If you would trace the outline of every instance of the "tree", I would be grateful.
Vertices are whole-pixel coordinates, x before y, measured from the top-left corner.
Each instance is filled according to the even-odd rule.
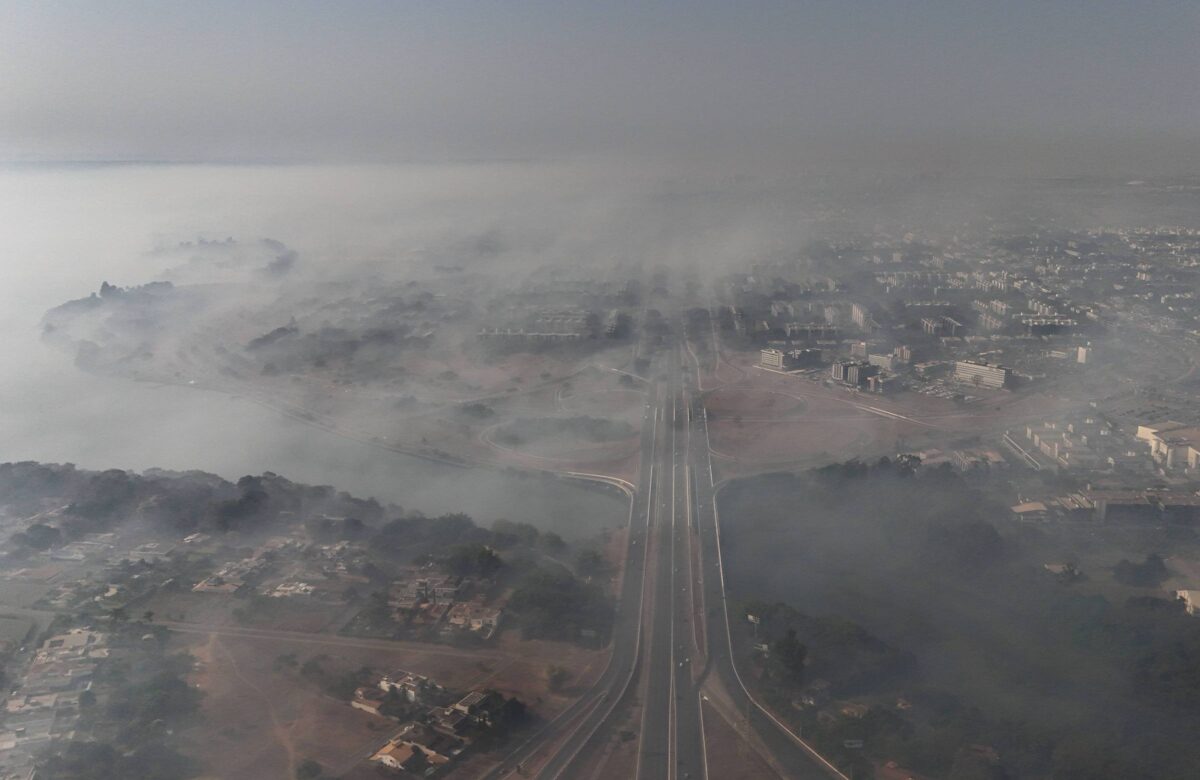
[[[509,606],[520,621],[526,636],[568,639],[578,639],[585,630],[596,638],[606,635],[611,624],[612,606],[610,599],[599,586],[593,583],[586,583],[562,569],[539,569],[524,576],[512,593]]]
[[[311,657],[300,667],[300,672],[304,677],[313,678],[319,677],[325,673],[324,664],[329,659],[328,655],[322,653]]]
[[[497,519],[492,526],[492,544],[498,548],[508,548],[518,544],[533,547],[537,544],[540,536],[538,529],[529,523],[517,522],[501,519]]]
[[[608,567],[607,563],[602,554],[593,549],[580,550],[576,557],[576,566],[581,574],[585,576],[594,576],[604,572]]]
[[[493,549],[485,545],[458,545],[452,549],[446,560],[446,566],[453,573],[464,576],[475,575],[486,578],[491,577],[501,568],[503,562]]]
[[[570,672],[563,667],[551,663],[547,668],[547,678],[549,690],[553,692],[560,692],[571,676]]]
[[[33,523],[23,532],[18,532],[12,536],[12,542],[36,550],[43,551],[62,544],[62,533],[58,528],[41,523]]]
[[[803,684],[804,670],[807,658],[807,647],[799,641],[795,629],[789,628],[784,636],[773,643],[771,650],[774,657],[793,681],[798,684]]]
[[[549,551],[554,552],[561,551],[567,546],[561,535],[554,532],[547,532],[541,536],[542,545]]]
[[[142,738],[160,733],[165,724],[178,722],[194,714],[198,708],[202,694],[172,670],[165,670],[142,682],[122,687],[113,692],[107,708],[109,717],[122,723],[130,734],[135,734]]]
[[[1114,577],[1117,581],[1127,585],[1139,587],[1156,587],[1170,574],[1162,558],[1157,554],[1152,553],[1146,557],[1142,563],[1138,564],[1123,558],[1114,568]]]
[[[295,653],[279,654],[273,662],[273,669],[278,672],[289,669],[295,669],[298,665],[298,659]]]

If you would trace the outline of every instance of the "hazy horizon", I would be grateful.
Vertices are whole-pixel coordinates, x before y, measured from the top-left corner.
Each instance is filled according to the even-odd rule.
[[[584,2],[577,0],[204,0],[15,0],[0,6],[0,676],[0,777],[75,780],[479,778],[1091,780],[1194,780],[1200,754],[1200,119],[1200,3],[1177,0],[839,0]]]
[[[997,172],[1008,175],[1109,173],[1120,174],[1200,173],[1200,54],[1193,43],[1200,26],[1200,7],[1186,3],[943,3],[757,3],[737,5],[668,2],[615,8],[574,3],[349,4],[215,3],[145,7],[130,3],[9,3],[0,33],[0,160],[98,160],[364,162],[539,160],[801,172],[897,170],[922,173]]]

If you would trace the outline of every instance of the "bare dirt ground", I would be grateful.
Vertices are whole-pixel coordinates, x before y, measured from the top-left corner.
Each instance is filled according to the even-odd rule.
[[[437,357],[416,354],[404,363],[407,373],[422,384],[435,386],[440,397],[448,399],[467,399],[484,395],[504,393],[510,388],[547,382],[568,376],[578,369],[578,360],[549,354],[516,353],[484,361],[471,359],[461,350],[438,353]],[[444,372],[453,372],[453,378]]]
[[[453,348],[407,354],[401,376],[362,380],[317,368],[303,374],[268,375],[231,358],[225,350],[210,345],[230,343],[228,328],[213,328],[198,335],[196,343],[176,351],[166,350],[126,377],[136,380],[176,384],[234,395],[273,409],[295,419],[346,438],[430,458],[491,465],[554,470],[549,459],[518,458],[481,440],[481,429],[529,410],[559,409],[562,413],[585,414],[589,408],[623,416],[635,409],[638,389],[620,386],[621,375],[613,369],[628,363],[633,352],[630,345],[613,345],[595,352],[530,354],[526,353],[487,357],[474,354],[472,338]],[[621,463],[626,447],[619,452],[606,449],[566,453],[565,469],[591,471],[629,468]],[[471,420],[458,413],[464,403],[483,403],[496,409],[496,417],[488,420]],[[262,323],[242,324],[232,342],[242,343],[266,326]],[[592,395],[611,391],[611,399]]]
[[[537,469],[569,470],[608,474],[622,477],[636,467],[638,440],[636,435],[610,442],[591,442],[563,437],[549,437],[518,445],[505,444],[496,434],[507,424],[522,417],[546,417],[548,409],[561,417],[586,416],[613,420],[639,426],[646,397],[642,390],[623,387],[619,384],[619,375],[590,369],[579,376],[534,391],[515,395],[489,403],[495,414],[482,425],[472,425],[468,431],[459,426],[462,440],[442,435],[437,439],[443,446],[472,459]],[[464,437],[473,432],[473,440],[469,442]],[[448,426],[438,422],[443,434]]]
[[[604,535],[603,540],[603,553],[611,568],[608,574],[608,589],[611,595],[617,596],[620,585],[620,577],[624,567],[629,545],[628,541],[629,533],[629,527],[623,525],[618,529]]]
[[[708,772],[710,777],[731,780],[763,780],[780,777],[736,729],[711,703],[702,703],[705,747],[708,760]]]
[[[239,626],[287,631],[318,632],[330,630],[344,622],[350,612],[355,611],[359,607],[318,602],[310,598],[290,598],[272,599],[263,610],[254,613],[247,619],[241,620],[234,614],[236,610],[246,608],[249,601],[220,594],[187,592],[165,593],[160,591],[144,603],[144,609],[154,612],[160,619],[202,624]]]
[[[187,750],[205,763],[212,777],[292,777],[298,763],[310,757],[331,768],[368,749],[375,740],[382,741],[382,734],[372,731],[372,716],[331,699],[305,685],[295,684],[271,671],[276,652],[287,652],[287,647],[276,646],[264,651],[262,644],[212,635],[187,638],[178,645],[195,655],[199,664],[192,681],[203,691],[203,725],[191,728],[182,735]]]
[[[612,778],[635,778],[637,773],[638,744],[637,739],[641,721],[641,707],[639,702],[626,710],[626,718],[614,723],[609,730],[601,730],[581,754],[576,769],[570,776],[575,780],[608,780]]]
[[[493,439],[495,429],[520,417],[541,417],[550,409],[563,416],[589,415],[639,423],[644,401],[644,392],[619,385],[620,375],[592,367],[564,378],[514,384],[498,395],[474,402],[487,409],[480,418],[462,413],[460,401],[451,394],[439,398],[436,406],[422,405],[410,410],[381,402],[331,403],[332,393],[312,397],[295,407],[298,418],[350,438],[435,458],[446,458],[485,465],[510,466],[540,470],[570,470],[624,477],[636,467],[637,438],[610,443],[562,442],[548,450],[507,447]]]
[[[993,433],[1056,413],[1066,405],[1066,401],[1035,392],[999,392],[968,404],[912,393],[889,396],[852,392],[842,387],[830,387],[803,377],[767,371],[754,367],[748,356],[738,355],[721,363],[727,382],[718,382],[715,375],[705,376],[706,404],[711,409],[710,432],[714,463],[723,478],[777,468],[801,468],[853,457],[873,457],[908,449],[918,449],[935,440],[966,438]]]
[[[426,674],[455,692],[485,686],[522,699],[538,718],[552,718],[602,672],[607,653],[558,643],[522,641],[504,634],[496,646],[474,652],[441,648],[415,649],[411,645],[390,647],[385,643],[341,644],[324,648],[301,639],[202,632],[173,635],[175,648],[193,653],[199,663],[191,681],[203,691],[203,721],[182,736],[189,752],[206,762],[212,777],[291,777],[296,765],[309,757],[319,762],[331,773],[342,774],[357,766],[398,727],[395,722],[353,709],[348,703],[327,696],[292,670],[275,668],[278,656],[294,652],[299,665],[316,655],[326,655],[337,670],[353,670],[365,666],[380,672],[404,669]],[[570,680],[563,690],[550,692],[545,669],[552,664],[569,669]],[[470,763],[485,765],[499,756],[481,756]]]
[[[1187,589],[1200,588],[1200,561],[1193,557],[1186,557],[1176,554],[1167,559],[1167,564],[1171,574],[1171,578],[1166,584],[1170,589]]]

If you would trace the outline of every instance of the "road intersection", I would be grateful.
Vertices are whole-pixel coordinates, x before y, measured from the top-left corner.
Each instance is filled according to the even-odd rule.
[[[761,751],[766,751],[782,778],[812,780],[844,777],[750,695],[735,665],[720,547],[720,526],[705,411],[695,353],[678,340],[661,347],[652,363],[641,437],[641,456],[636,489],[632,492],[628,542],[614,624],[612,660],[600,678],[575,704],[510,754],[509,758],[487,777],[525,776],[524,762],[551,743],[554,751],[535,774],[540,780],[593,776],[581,758],[602,734],[633,717],[638,721],[635,780],[689,780],[708,777],[708,755],[703,723],[706,699],[736,714],[737,729]]]

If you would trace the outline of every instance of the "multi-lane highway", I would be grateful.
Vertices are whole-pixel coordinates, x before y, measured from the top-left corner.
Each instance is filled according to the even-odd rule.
[[[689,373],[684,380],[689,398],[694,399],[689,428],[694,445],[689,450],[689,471],[694,494],[692,511],[697,531],[701,565],[695,575],[696,586],[702,593],[705,613],[706,661],[704,684],[706,689],[720,689],[744,720],[741,726],[750,728],[774,759],[773,765],[787,777],[799,780],[826,780],[844,777],[839,771],[814,752],[788,727],[756,702],[746,689],[735,665],[720,546],[720,524],[708,437],[707,414],[695,393],[694,374]]]
[[[545,746],[558,742],[557,749],[536,775],[544,780],[552,780],[564,775],[618,705],[624,701],[637,669],[642,643],[642,623],[645,573],[648,554],[649,519],[654,498],[655,468],[652,458],[642,457],[639,469],[638,488],[631,497],[628,544],[613,627],[611,658],[600,678],[572,705],[510,753],[504,761],[485,776],[485,780],[525,775],[525,763]],[[641,452],[654,452],[662,425],[656,387],[651,387],[641,428]]]
[[[699,702],[692,662],[697,654],[692,625],[693,578],[690,571],[692,543],[687,478],[688,401],[684,393],[679,350],[672,347],[660,364],[667,368],[659,408],[666,431],[651,454],[659,486],[650,519],[653,564],[651,577],[653,595],[646,618],[648,629],[644,670],[642,724],[636,773],[638,778],[699,778],[705,776],[705,759],[699,715]]]
[[[524,773],[524,762],[546,745],[557,742],[553,753],[535,775],[542,780],[594,776],[594,766],[579,760],[605,731],[639,713],[635,780],[684,780],[709,777],[703,722],[703,700],[711,693],[738,713],[738,730],[751,729],[759,745],[769,751],[780,774],[799,780],[838,778],[840,774],[802,743],[794,733],[751,698],[734,665],[719,540],[719,526],[706,417],[698,391],[698,372],[690,370],[680,342],[662,348],[654,361],[641,436],[641,457],[637,487],[631,501],[630,531],[614,629],[612,659],[601,677],[573,706],[515,750],[488,778]]]

